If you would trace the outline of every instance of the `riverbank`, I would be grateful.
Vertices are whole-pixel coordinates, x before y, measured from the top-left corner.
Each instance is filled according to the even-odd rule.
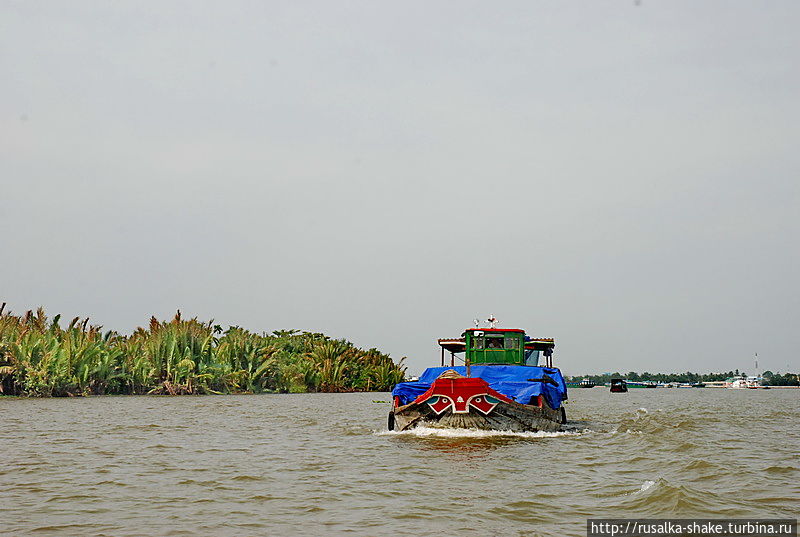
[[[657,383],[661,385],[684,385],[705,384],[708,388],[716,384],[721,387],[732,379],[748,376],[738,370],[733,371],[709,373],[695,373],[691,372],[679,373],[651,373],[647,372],[639,373],[633,371],[626,373],[615,372],[598,375],[574,375],[565,377],[568,384],[579,384],[586,379],[596,385],[608,384],[612,379],[619,378],[626,380],[630,387],[635,387],[636,383]],[[800,374],[793,372],[779,373],[766,370],[760,376],[770,387],[785,386],[800,386]]]
[[[345,339],[333,339],[324,334],[295,330],[281,330],[268,333],[256,333],[237,326],[225,329],[211,321],[183,319],[179,310],[172,320],[162,322],[152,316],[146,328],[139,327],[129,335],[102,330],[102,326],[91,324],[88,319],[74,318],[66,327],[62,327],[60,314],[50,319],[42,308],[18,316],[4,310],[4,303],[0,308],[0,394],[45,397],[120,394],[182,395],[194,394],[281,393],[387,391],[404,377],[403,358],[397,364],[386,354],[374,349],[363,350]]]

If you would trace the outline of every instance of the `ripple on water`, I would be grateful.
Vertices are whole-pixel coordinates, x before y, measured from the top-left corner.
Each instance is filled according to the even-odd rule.
[[[686,461],[683,467],[686,471],[696,471],[715,470],[719,468],[718,465],[707,460],[703,459],[693,459]]]
[[[241,475],[237,475],[231,478],[231,480],[236,481],[262,481],[263,479],[262,477],[253,475],[248,475],[245,474]]]
[[[800,473],[800,469],[799,468],[786,465],[772,465],[765,467],[762,471],[768,474],[783,475]]]
[[[660,477],[654,480],[647,480],[643,482],[639,489],[628,494],[620,506],[653,517],[687,516],[724,516],[723,510],[729,513],[737,512],[735,508],[721,505],[711,492],[683,484],[675,485]]]

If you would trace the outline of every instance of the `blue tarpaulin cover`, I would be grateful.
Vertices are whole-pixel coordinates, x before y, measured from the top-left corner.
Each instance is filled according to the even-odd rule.
[[[546,367],[513,365],[473,365],[470,369],[470,377],[479,377],[486,381],[492,389],[522,404],[529,404],[532,397],[543,395],[550,407],[556,409],[560,407],[562,401],[567,400],[567,391],[565,382],[559,369]],[[398,383],[392,391],[392,396],[399,397],[401,405],[408,404],[429,389],[434,380],[447,370],[454,370],[460,374],[466,376],[466,366],[457,366],[455,367],[436,367],[426,369],[418,381]],[[532,382],[527,379],[541,379],[546,376],[556,382],[557,386],[544,382]]]

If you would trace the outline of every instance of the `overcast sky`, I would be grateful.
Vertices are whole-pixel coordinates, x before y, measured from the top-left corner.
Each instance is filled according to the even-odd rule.
[[[533,336],[556,338],[556,363],[565,372],[750,370],[757,351],[764,370],[799,369],[800,286],[800,2],[791,1],[689,1],[354,2],[48,2],[0,0],[0,299],[17,312],[43,305],[53,314],[88,315],[108,328],[129,332],[152,316],[169,317],[176,311],[260,331],[290,328],[320,331],[407,358],[412,373],[438,362],[438,337],[457,336],[477,318],[494,314],[504,326],[525,328]]]

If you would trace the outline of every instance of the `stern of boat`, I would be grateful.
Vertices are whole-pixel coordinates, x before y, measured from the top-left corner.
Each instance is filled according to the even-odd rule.
[[[552,410],[541,395],[535,397],[527,404],[521,404],[492,389],[486,381],[480,378],[461,376],[454,372],[447,372],[435,380],[427,391],[408,404],[402,406],[398,397],[393,397],[393,408],[389,415],[389,429],[401,431],[420,426],[439,428],[471,428],[489,430],[534,431],[538,430],[553,431],[560,429],[562,423],[566,422],[566,417],[563,407]]]

